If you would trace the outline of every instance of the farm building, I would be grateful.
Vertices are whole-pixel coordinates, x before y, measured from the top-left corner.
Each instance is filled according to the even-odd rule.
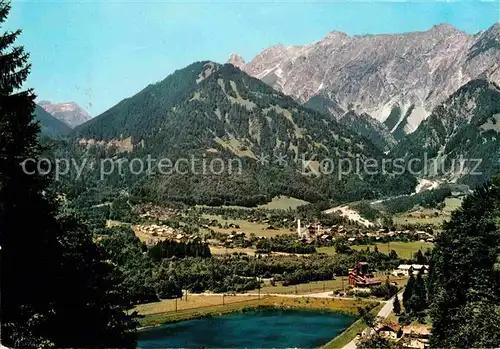
[[[411,272],[415,275],[416,275],[421,271],[425,274],[427,274],[429,269],[428,265],[412,264],[401,264],[403,265],[399,265],[397,269],[393,270],[392,274],[395,276],[409,276]]]
[[[377,286],[381,284],[381,280],[377,278],[371,273],[369,271],[369,266],[367,262],[360,262],[354,267],[356,268],[349,269],[349,279],[348,284],[357,287],[368,287]]]

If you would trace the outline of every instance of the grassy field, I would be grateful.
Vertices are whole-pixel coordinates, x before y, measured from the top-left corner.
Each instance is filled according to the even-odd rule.
[[[279,196],[274,198],[272,198],[274,199],[270,202],[266,204],[258,206],[259,208],[268,209],[276,209],[287,210],[289,209],[294,210],[298,207],[307,204],[309,202],[291,197],[283,196]]]
[[[278,293],[283,294],[294,294],[305,295],[313,293],[327,292],[337,290],[347,289],[348,285],[348,280],[347,276],[342,277],[338,276],[334,280],[316,281],[308,283],[286,286],[279,285],[273,286],[269,284],[264,286],[260,289],[261,294],[274,294]],[[388,275],[381,272],[376,272],[375,276],[384,282],[388,276],[390,282],[395,282],[401,287],[407,283],[407,277],[396,277],[392,275]],[[248,293],[255,293],[259,290],[253,290]]]
[[[228,228],[228,229],[213,227],[211,228],[217,231],[229,234],[233,231],[242,231],[248,235],[252,233],[258,236],[272,237],[273,236],[288,234],[292,234],[296,231],[287,229],[279,228],[275,230],[270,230],[266,229],[268,225],[239,219],[228,219],[224,220],[221,216],[213,215],[203,215],[203,218],[210,219],[215,219],[224,226],[225,223],[238,225],[241,228]]]
[[[445,201],[445,207],[443,208],[443,212],[451,213],[462,205],[463,198],[446,198]]]
[[[251,248],[228,248],[210,245],[209,247],[212,255],[223,255],[237,253],[245,253],[249,255],[254,256],[255,254],[255,249]]]
[[[455,210],[461,206],[462,200],[461,198],[445,198],[445,206],[443,210],[429,209],[423,209],[416,212],[398,214],[393,217],[393,220],[396,225],[401,226],[407,224],[432,224],[436,226],[441,226],[444,221],[448,221],[451,217],[451,213]]]
[[[301,284],[286,286],[277,285],[275,286],[267,285],[261,288],[261,294],[271,294],[275,293],[290,294],[303,294],[323,292],[328,291],[332,291],[338,289],[342,289],[342,278],[340,277],[333,280],[319,281]],[[348,283],[347,277],[344,277],[344,285],[347,289]],[[259,290],[248,291],[253,293]]]
[[[444,221],[448,220],[451,216],[442,214],[440,211],[428,209],[423,210],[419,210],[419,214],[425,215],[427,217],[421,217],[411,216],[416,213],[410,213],[398,214],[393,217],[393,221],[396,226],[403,226],[409,224],[431,224],[437,227],[440,227]],[[433,215],[437,212],[438,216]]]
[[[399,257],[404,258],[409,258],[420,249],[424,252],[429,248],[433,247],[432,243],[416,241],[410,242],[403,242],[396,241],[388,243],[379,243],[372,245],[354,245],[350,248],[357,250],[365,249],[368,247],[372,250],[377,246],[380,252],[388,254],[390,250],[395,250]],[[316,249],[320,253],[325,253],[331,255],[335,255],[335,247],[331,246],[327,247],[320,247]]]
[[[429,248],[431,248],[435,245],[432,243],[417,241],[408,242],[404,242],[394,241],[396,242],[385,243],[381,243],[374,245],[356,245],[351,248],[358,250],[365,249],[369,247],[373,251],[376,245],[380,252],[388,254],[391,250],[395,250],[399,257],[409,259],[419,250],[423,250],[421,251],[424,252]]]
[[[366,326],[362,320],[358,320],[355,322],[342,333],[331,341],[324,345],[321,349],[333,349],[342,348],[355,338],[357,334],[362,332],[366,327]],[[379,305],[372,309],[371,313],[375,315],[378,313],[383,306],[383,304],[379,304]]]
[[[251,301],[259,298],[256,296],[227,296],[223,297],[216,296],[188,295],[187,300],[184,298],[176,300],[172,299],[165,300],[158,302],[149,303],[140,305],[135,308],[137,312],[143,315],[149,315],[158,313],[173,312],[176,310],[176,302],[177,304],[177,310],[180,311],[191,309],[215,306],[226,304],[235,303],[245,301]]]
[[[286,210],[290,209],[293,210],[300,206],[304,205],[309,203],[309,202],[291,197],[285,196],[278,196],[273,198],[271,202],[257,206],[257,208],[266,209],[275,209]],[[256,207],[249,207],[230,205],[223,205],[221,206],[215,206],[216,207],[249,210]],[[196,205],[196,207],[214,207],[214,206]]]
[[[145,316],[139,319],[139,325],[142,327],[154,326],[170,322],[174,322],[209,316],[215,316],[261,306],[264,298],[258,299],[250,299],[241,297],[235,298],[234,302],[222,304],[220,297],[215,297],[220,303],[217,305],[209,306],[203,306],[201,305],[195,308],[190,308],[175,312],[176,311],[170,311],[162,313],[150,314],[142,314],[138,308],[142,306],[137,306],[138,313]],[[210,302],[210,299],[205,301]],[[194,298],[195,296],[190,297]]]
[[[192,307],[177,311],[170,310],[170,304],[166,305],[162,303],[171,301],[172,300],[152,303],[137,306],[135,310],[144,317],[139,320],[141,327],[152,326],[164,323],[180,321],[195,318],[209,316],[214,316],[227,313],[252,309],[262,307],[279,307],[309,309],[329,311],[336,311],[356,316],[358,306],[364,306],[374,307],[378,305],[378,302],[374,301],[351,299],[332,299],[301,297],[297,298],[273,297],[264,296],[260,299],[244,296],[225,296],[225,305],[222,305],[221,297],[217,296],[188,296],[188,297],[188,302],[192,302]],[[219,303],[214,304],[211,298],[215,298]]]

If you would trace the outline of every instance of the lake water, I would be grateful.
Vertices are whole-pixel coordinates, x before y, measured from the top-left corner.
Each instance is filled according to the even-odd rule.
[[[338,313],[294,310],[265,309],[240,313],[236,313],[213,317],[189,320],[153,328],[139,333],[138,344],[140,348],[275,348],[313,348],[324,344],[339,334],[348,326],[355,321],[354,317]]]

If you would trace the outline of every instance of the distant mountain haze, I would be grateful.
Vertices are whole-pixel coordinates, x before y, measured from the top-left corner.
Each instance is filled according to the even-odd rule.
[[[83,108],[82,108],[77,104],[73,102],[58,103],[54,103],[47,101],[40,101],[38,104],[47,112],[59,120],[63,122],[72,128],[84,123],[92,118]]]
[[[302,46],[284,46],[279,44],[264,50],[247,63],[234,53],[229,61],[235,61],[241,69],[304,104],[313,99],[316,106],[320,105],[324,110],[338,115],[338,109],[351,110],[359,114],[366,113],[384,124],[397,140],[416,130],[420,123],[430,115],[433,109],[469,81],[478,78],[500,83],[500,25],[498,22],[487,30],[471,35],[461,31],[448,24],[437,25],[426,31],[395,34],[351,36],[341,32],[331,32],[321,40]]]
[[[68,135],[71,131],[71,129],[68,125],[54,117],[43,109],[40,105],[36,105],[35,112],[34,110],[35,121],[38,121],[40,125],[40,131],[41,135],[46,137],[55,138]]]

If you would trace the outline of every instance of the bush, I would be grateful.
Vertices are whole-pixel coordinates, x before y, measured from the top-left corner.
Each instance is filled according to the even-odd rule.
[[[372,288],[372,295],[379,298],[383,298],[386,300],[390,299],[393,296],[398,292],[398,287],[387,282],[379,286]]]

